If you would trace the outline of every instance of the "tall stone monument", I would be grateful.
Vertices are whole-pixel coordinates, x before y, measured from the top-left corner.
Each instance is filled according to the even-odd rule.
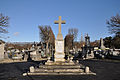
[[[86,46],[82,47],[82,57],[86,59],[94,58],[93,48],[94,47],[90,45],[90,36],[89,38],[88,33],[85,37],[85,45]]]
[[[89,38],[88,33],[85,37],[85,46],[88,46],[86,47],[90,46],[90,36]]]
[[[104,42],[102,38],[100,38],[100,49],[105,50],[107,48],[104,46]]]
[[[72,60],[73,58],[71,57],[69,61],[65,61],[64,56],[65,58],[64,49],[64,42],[63,37],[61,33],[61,24],[66,24],[64,23],[66,22],[61,20],[61,16],[59,16],[59,20],[54,22],[56,23],[54,24],[59,24],[59,31],[57,37],[55,41],[55,48],[54,61],[51,61],[49,56],[48,59],[46,63],[44,64],[46,65],[40,65],[38,68],[38,66],[34,68],[32,65],[30,68],[30,72],[24,73],[23,72],[23,76],[30,75],[86,75],[90,74],[95,75],[97,74],[92,72],[89,70],[89,67],[86,67],[81,64],[77,63],[79,62],[74,63]]]
[[[54,57],[55,57],[54,61],[57,62],[64,62],[65,61],[64,56],[65,58],[64,49],[64,42],[63,37],[61,31],[61,24],[65,24],[66,21],[62,20],[64,21],[61,20],[61,16],[59,16],[59,20],[58,21],[54,21],[55,24],[59,24],[59,31],[57,37],[57,39],[55,41],[55,52]]]

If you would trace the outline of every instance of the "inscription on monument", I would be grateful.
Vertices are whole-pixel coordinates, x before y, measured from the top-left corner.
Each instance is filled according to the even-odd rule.
[[[63,43],[64,45],[63,41],[56,41],[56,52],[60,53],[64,52],[64,48]]]

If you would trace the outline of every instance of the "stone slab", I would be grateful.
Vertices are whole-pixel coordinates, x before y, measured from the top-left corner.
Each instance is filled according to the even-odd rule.
[[[45,65],[75,65],[74,62],[64,63],[66,62],[46,62]]]
[[[35,69],[35,72],[48,72],[46,73],[53,72],[66,72],[64,73],[73,72],[79,72],[80,73],[85,71],[82,69]]]
[[[57,73],[27,73],[27,75],[95,75],[97,74],[92,72],[88,73],[83,73],[85,72],[81,73],[59,73],[55,72]]]
[[[48,69],[54,69],[52,68],[57,69],[72,69],[70,68],[75,69],[80,69],[82,67],[79,65],[71,65],[63,66],[60,65],[58,66],[59,65],[55,66],[50,65],[52,66],[48,66],[42,65],[44,66],[39,66],[39,68]]]

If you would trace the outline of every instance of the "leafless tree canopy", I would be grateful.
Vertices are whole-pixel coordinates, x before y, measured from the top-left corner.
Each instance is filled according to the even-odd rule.
[[[52,30],[50,26],[39,26],[40,34],[41,41],[48,43],[50,43],[54,46],[55,37]]]
[[[70,34],[66,35],[64,40],[65,42],[65,47],[69,48],[67,49],[72,49],[73,47],[73,35],[68,35]]]
[[[77,28],[70,28],[69,30],[68,28],[68,33],[69,35],[73,35],[73,40],[77,40],[78,30]]]
[[[42,41],[47,42],[49,40],[50,34],[49,35],[50,31],[50,28],[51,30],[50,26],[39,26],[40,32],[40,37]]]
[[[0,15],[0,33],[7,33],[9,32],[5,29],[8,27],[8,20],[9,20],[8,16],[3,16],[2,12]]]
[[[107,22],[109,30],[109,32],[113,34],[113,33],[118,34],[120,34],[120,17],[118,13],[116,16],[112,16],[110,20],[108,21]]]
[[[41,41],[46,43],[46,50],[45,54],[48,55],[49,53],[49,46],[50,44],[53,48],[54,46],[55,38],[52,30],[50,26],[39,26],[40,34]]]

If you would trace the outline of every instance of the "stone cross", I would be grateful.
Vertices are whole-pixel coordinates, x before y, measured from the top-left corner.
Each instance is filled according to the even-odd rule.
[[[59,16],[59,20],[58,21],[54,21],[55,24],[59,24],[59,33],[57,34],[61,34],[61,24],[65,24],[66,22],[64,19],[62,22],[61,17],[62,16]]]

